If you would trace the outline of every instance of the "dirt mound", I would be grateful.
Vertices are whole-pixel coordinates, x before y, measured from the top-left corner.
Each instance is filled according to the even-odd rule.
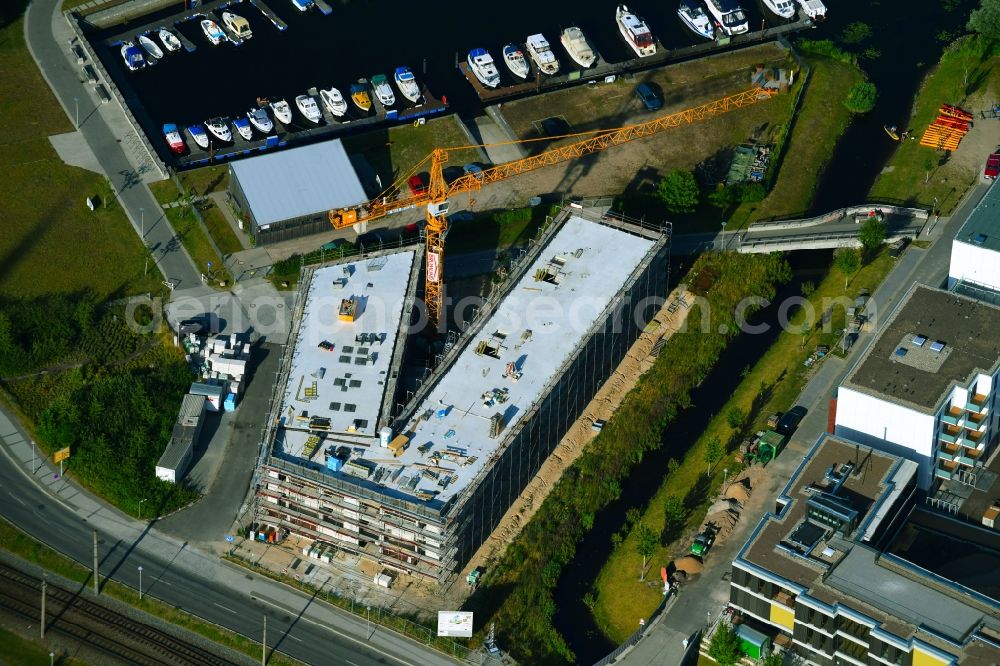
[[[689,576],[702,573],[704,569],[704,565],[697,559],[691,556],[687,556],[678,559],[673,562],[674,571],[681,571]]]

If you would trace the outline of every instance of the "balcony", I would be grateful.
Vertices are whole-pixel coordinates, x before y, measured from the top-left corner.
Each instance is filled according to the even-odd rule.
[[[950,461],[954,461],[957,454],[950,452],[942,447],[938,452],[937,457],[939,460]]]
[[[986,414],[976,413],[971,413],[967,415],[967,421],[976,424],[976,426],[983,424],[986,418]],[[969,427],[968,425],[965,427]]]
[[[984,435],[983,431],[975,430],[969,430],[964,433],[964,437],[969,440],[975,444],[976,448],[978,448]]]
[[[952,479],[953,474],[949,471],[939,467],[935,469],[935,478],[939,478],[941,479],[948,480]]]
[[[981,413],[985,410],[988,400],[988,396],[984,394],[975,394],[967,401],[966,410],[977,413]]]
[[[938,439],[943,442],[949,443],[951,444],[956,443],[957,437],[954,435],[943,431],[939,433]]]
[[[775,602],[780,604],[790,609],[794,609],[795,605],[796,596],[782,589],[780,589],[770,598]]]
[[[959,426],[960,422],[958,416],[947,413],[941,415],[941,422],[950,425]]]

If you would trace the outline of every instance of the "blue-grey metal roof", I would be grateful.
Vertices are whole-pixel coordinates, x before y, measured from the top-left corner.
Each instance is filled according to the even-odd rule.
[[[367,197],[340,139],[315,144],[259,156],[233,163],[232,170],[244,194],[257,225],[262,226],[331,209],[352,206],[366,201]]]

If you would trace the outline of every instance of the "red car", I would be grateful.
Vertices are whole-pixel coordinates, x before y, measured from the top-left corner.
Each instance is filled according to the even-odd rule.
[[[993,153],[988,157],[984,171],[984,176],[989,179],[994,180],[1000,175],[1000,153]]]
[[[414,195],[420,195],[426,193],[428,189],[427,179],[425,177],[422,173],[412,175],[408,180],[408,184],[411,190]]]

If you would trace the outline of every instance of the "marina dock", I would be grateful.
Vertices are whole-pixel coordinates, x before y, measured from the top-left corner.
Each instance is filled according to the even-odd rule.
[[[286,23],[281,19],[261,0],[248,0],[249,3],[255,7],[280,31],[285,31],[288,27]]]
[[[658,49],[655,55],[645,58],[635,58],[618,63],[609,63],[600,58],[594,66],[585,70],[575,69],[567,73],[550,76],[540,76],[532,62],[532,68],[535,78],[518,84],[491,89],[484,86],[475,76],[464,59],[458,61],[458,69],[473,87],[482,102],[493,103],[514,97],[562,88],[583,81],[596,81],[645,70],[688,59],[705,56],[733,48],[738,48],[758,43],[815,26],[813,19],[804,18],[795,22],[719,40],[675,49],[667,50],[658,42]]]
[[[328,4],[323,0],[313,0],[316,7],[324,16],[330,15],[333,11],[329,4]]]

